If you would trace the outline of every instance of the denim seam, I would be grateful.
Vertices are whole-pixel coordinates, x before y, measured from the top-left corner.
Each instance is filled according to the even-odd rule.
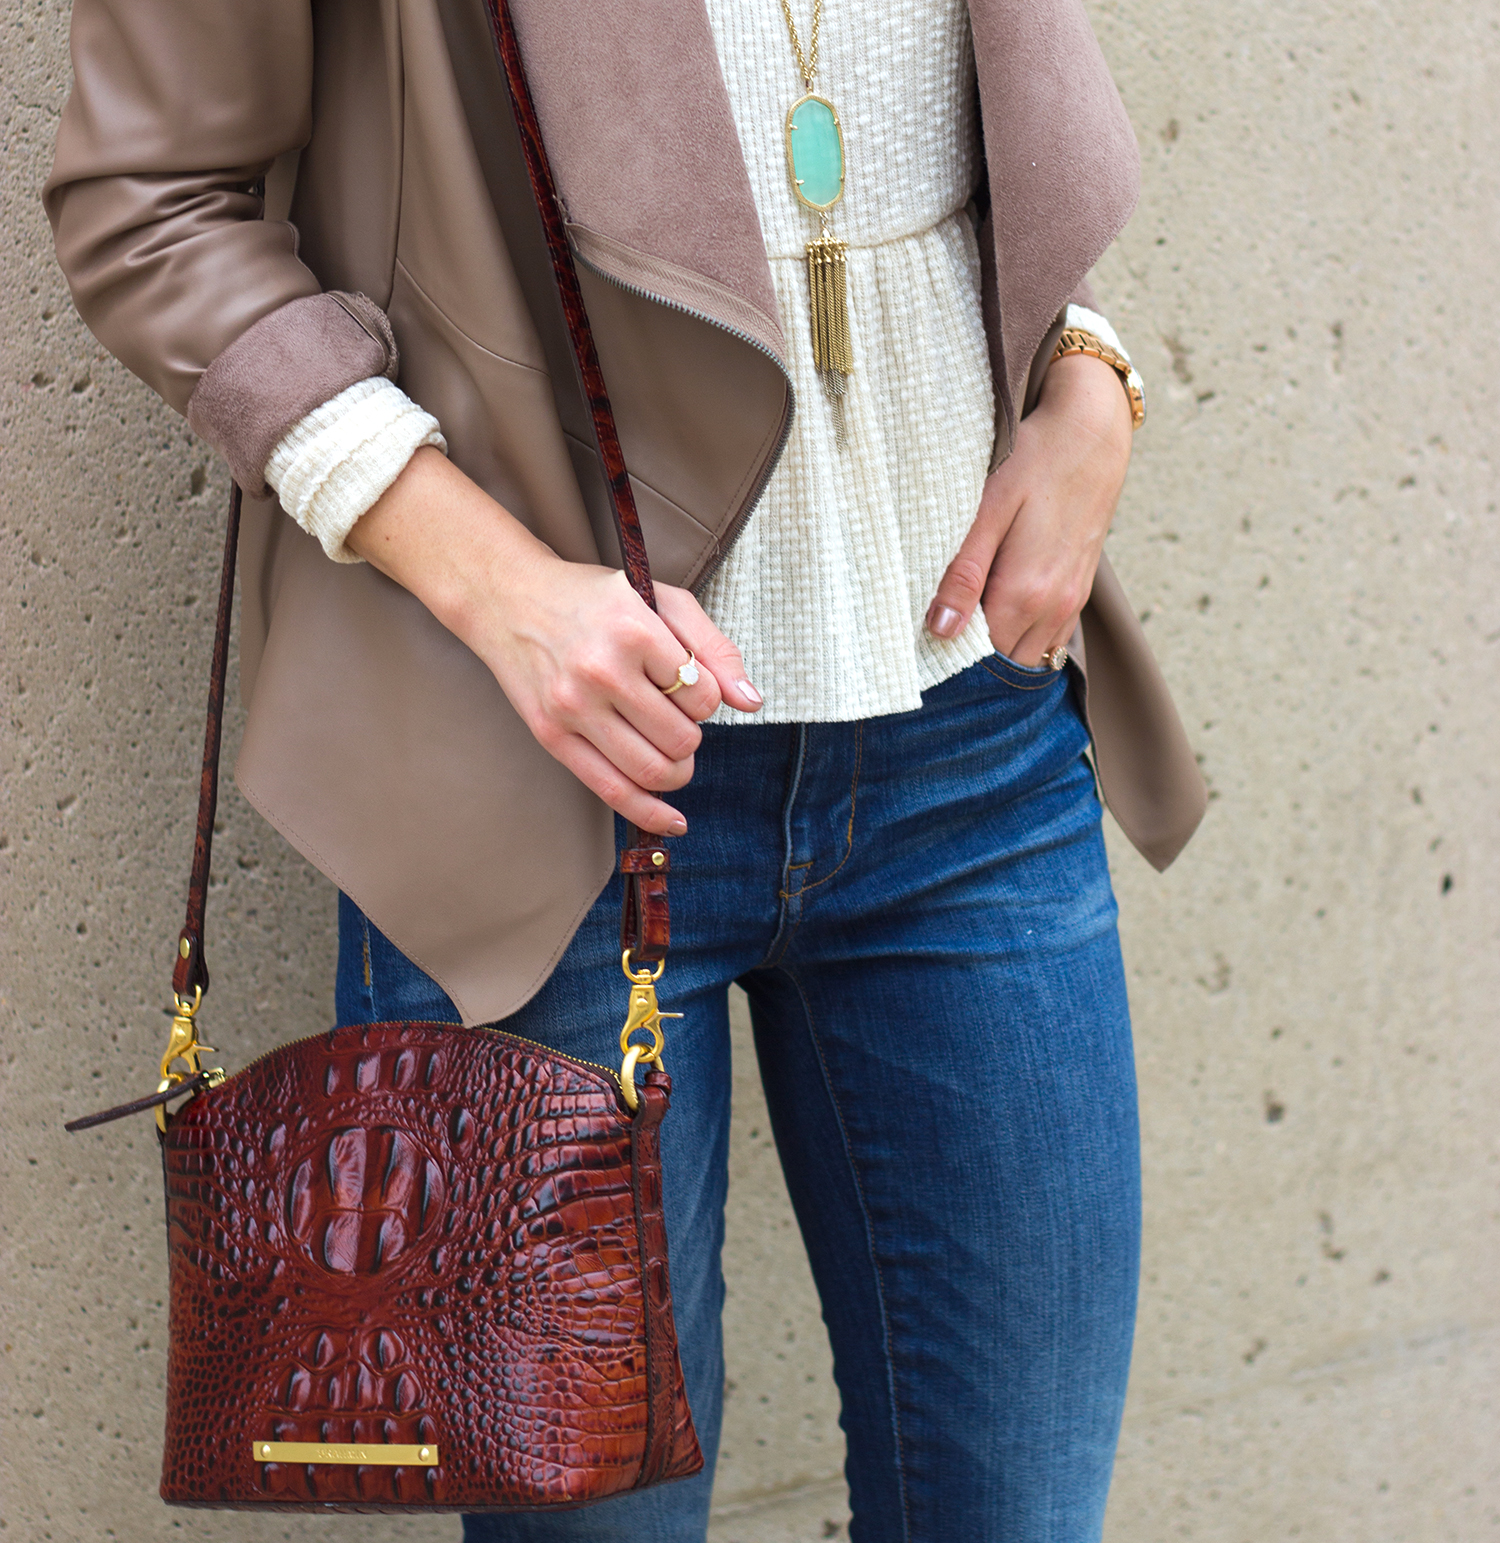
[[[369,918],[360,910],[361,924],[365,1006],[372,1023],[381,1021],[376,1005],[376,995],[372,962],[372,950]]]
[[[855,723],[856,739],[856,753],[850,788],[851,809],[846,835],[846,852],[832,871],[820,879],[803,885],[793,893],[781,892],[784,900],[799,898],[811,889],[818,887],[835,877],[852,855],[858,780],[862,761],[863,733],[863,721]],[[788,872],[794,866],[809,866],[805,865],[788,865]]]
[[[803,1007],[808,1036],[818,1060],[824,1086],[836,1119],[850,1174],[857,1194],[866,1236],[869,1261],[875,1278],[885,1354],[890,1412],[895,1449],[895,1467],[900,1497],[903,1541],[909,1543],[912,1535],[909,1511],[891,1326],[886,1304],[886,1291],[876,1249],[869,1207],[843,1114],[819,1039],[808,999],[795,972],[783,965],[779,967],[791,982]]]
[[[1028,685],[1005,675],[992,668],[982,659],[978,664],[991,676],[1014,689],[1030,691],[1045,689],[1055,684],[1060,677],[1060,672],[1049,672],[1045,679],[1040,679],[1034,684]]]
[[[757,968],[779,968],[797,934],[801,924],[801,910],[800,905],[794,918],[788,918],[788,907],[795,896],[788,897],[783,891],[782,898],[783,903],[781,918],[776,935],[765,957]]]

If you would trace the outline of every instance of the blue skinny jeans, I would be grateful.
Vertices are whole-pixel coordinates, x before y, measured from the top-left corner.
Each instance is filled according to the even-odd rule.
[[[1127,1002],[1097,797],[1068,678],[992,656],[926,693],[921,710],[856,723],[706,727],[692,785],[674,796],[690,827],[673,849],[673,941],[662,1005],[686,1015],[666,1025],[674,1104],[663,1128],[664,1183],[675,1311],[687,1388],[708,1467],[699,1477],[566,1513],[465,1517],[465,1543],[703,1543],[724,1388],[721,1255],[730,1117],[729,984],[746,989],[772,1127],[831,1336],[845,1433],[854,1543],[1088,1543],[1099,1540],[1125,1390],[1136,1302],[1140,1216],[1137,1104]],[[613,1062],[623,1010],[617,877],[589,913],[545,987],[502,1026],[580,1058]],[[450,1000],[343,898],[336,1005],[340,1022],[458,1018]]]

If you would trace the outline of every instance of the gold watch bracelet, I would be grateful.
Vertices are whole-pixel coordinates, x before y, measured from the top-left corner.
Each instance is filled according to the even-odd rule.
[[[1118,373],[1130,404],[1133,430],[1141,426],[1145,418],[1144,394],[1134,378],[1134,368],[1126,356],[1093,333],[1080,328],[1065,328],[1061,333],[1051,358],[1052,362],[1067,355],[1082,354],[1098,358],[1110,366]]]

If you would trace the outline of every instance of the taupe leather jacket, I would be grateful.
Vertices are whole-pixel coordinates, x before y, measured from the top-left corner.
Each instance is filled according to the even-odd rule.
[[[360,378],[398,370],[401,387],[440,419],[455,462],[568,560],[617,562],[600,473],[481,0],[74,0],[74,78],[44,199],[81,316],[104,344],[209,437],[253,495],[272,445],[304,413]],[[236,774],[246,797],[450,995],[471,1024],[512,1012],[542,984],[612,869],[612,816],[534,741],[485,667],[412,597],[368,566],[336,565],[265,496],[246,499],[240,660],[249,716]],[[569,226],[655,572],[668,583],[698,585],[724,556],[775,464],[793,411],[766,254],[703,0],[511,0],[522,51]],[[1137,145],[1078,0],[970,0],[988,162],[987,311],[999,409],[997,459],[1007,453],[1063,308],[1130,213],[1139,183]],[[1102,792],[1131,840],[1159,867],[1175,858],[1204,810],[1203,781],[1135,617],[1106,562],[1076,639]]]

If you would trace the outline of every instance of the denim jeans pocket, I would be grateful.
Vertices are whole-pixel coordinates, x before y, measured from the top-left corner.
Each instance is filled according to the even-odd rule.
[[[1034,690],[1043,689],[1065,678],[1065,670],[1057,670],[1046,664],[1031,666],[1021,664],[997,651],[979,661],[981,667],[994,678],[1015,689],[1024,690]]]

